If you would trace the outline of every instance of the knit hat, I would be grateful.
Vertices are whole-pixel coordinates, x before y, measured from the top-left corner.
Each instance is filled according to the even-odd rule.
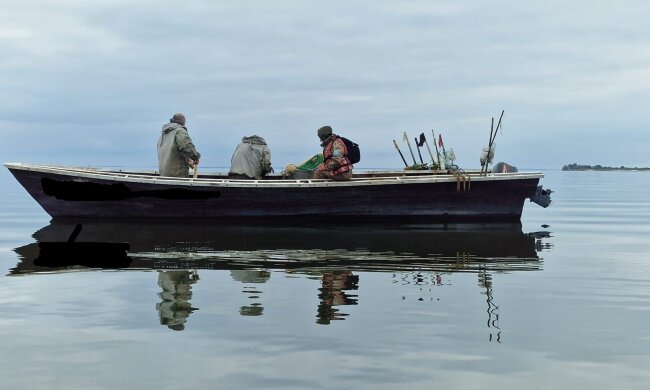
[[[186,120],[185,116],[181,113],[177,113],[173,115],[174,116],[170,119],[170,123],[177,123],[183,126],[185,125],[186,121]]]
[[[329,126],[324,126],[320,128],[319,128],[317,132],[318,135],[321,140],[323,140],[330,136],[332,133],[332,128]]]

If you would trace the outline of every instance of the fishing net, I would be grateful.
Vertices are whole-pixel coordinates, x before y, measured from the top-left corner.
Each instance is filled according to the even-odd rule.
[[[291,164],[287,165],[284,171],[284,176],[292,178],[311,178],[315,169],[324,161],[323,154],[317,154],[312,157],[297,165],[295,164]]]
[[[322,154],[317,154],[295,167],[298,169],[303,170],[314,170],[322,163],[324,159]]]

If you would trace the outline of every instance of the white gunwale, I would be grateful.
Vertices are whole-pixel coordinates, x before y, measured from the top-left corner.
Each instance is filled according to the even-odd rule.
[[[255,187],[278,188],[321,187],[355,187],[365,185],[376,186],[380,185],[413,184],[456,182],[458,179],[456,175],[447,173],[437,173],[409,176],[403,171],[377,171],[373,173],[383,173],[382,177],[364,177],[354,178],[349,181],[335,181],[323,179],[284,179],[242,180],[223,178],[175,178],[109,170],[101,168],[69,167],[63,166],[17,163],[4,163],[6,168],[19,170],[32,171],[69,176],[75,178],[97,179],[112,181],[163,185],[205,187]],[[472,182],[510,180],[535,179],[542,179],[545,175],[540,172],[492,173],[481,175],[477,172],[467,172],[463,176]],[[204,175],[217,175],[207,171]],[[422,173],[422,171],[410,171],[414,173]],[[370,175],[374,172],[362,172]],[[394,175],[386,176],[387,172]]]

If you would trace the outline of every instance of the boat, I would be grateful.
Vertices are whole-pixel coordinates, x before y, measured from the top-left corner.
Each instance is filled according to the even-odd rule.
[[[203,173],[195,177],[179,178],[163,177],[152,171],[138,171],[16,163],[5,163],[6,167],[23,187],[53,219],[109,219],[224,220],[263,219],[268,222],[291,219],[330,220],[334,216],[340,220],[355,221],[378,220],[437,222],[490,221],[519,221],[526,198],[546,208],[550,203],[550,191],[538,185],[543,173],[534,172],[424,171],[377,171],[355,172],[350,181],[286,178],[279,174],[272,174],[260,180],[236,180],[219,173]]]

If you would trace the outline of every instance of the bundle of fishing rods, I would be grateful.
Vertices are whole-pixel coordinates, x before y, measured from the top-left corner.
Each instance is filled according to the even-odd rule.
[[[419,159],[419,164],[417,161],[408,136],[406,132],[403,133],[403,140],[407,145],[413,162],[412,166],[408,163],[397,142],[393,140],[394,145],[407,170],[450,170],[455,171],[459,170],[458,166],[454,164],[455,159],[455,155],[452,148],[449,152],[446,151],[440,132],[438,135],[438,143],[434,131],[431,130],[433,142],[436,152],[434,156],[424,133],[421,133],[419,137],[415,137],[414,140],[416,146]],[[499,129],[500,129],[504,113],[503,109],[496,128],[494,126],[494,117],[492,117],[492,121],[489,140],[487,148],[484,148],[480,159],[481,165],[481,174],[487,174],[488,170],[488,165],[493,162],[494,154],[494,142]],[[423,160],[421,149],[425,145],[430,157],[430,163]]]
[[[411,146],[409,138],[406,132],[403,133],[403,141],[407,143],[411,157],[413,161],[412,165],[408,164],[396,141],[393,140],[394,145],[400,156],[405,166],[405,169],[414,170],[432,170],[445,169],[445,167],[452,165],[455,158],[451,149],[449,153],[447,153],[440,133],[439,135],[437,144],[434,131],[432,129],[432,135],[433,143],[436,153],[434,158],[434,156],[424,133],[421,133],[419,137],[415,137],[414,139],[420,163],[417,162],[415,155]],[[427,162],[425,163],[420,149],[425,145],[431,159],[431,163]]]
[[[502,120],[504,113],[503,109],[498,122],[495,130],[494,123],[494,117],[492,117],[491,129],[490,134],[489,140],[488,147],[483,149],[483,152],[480,159],[481,165],[481,174],[487,174],[488,170],[488,165],[493,162],[494,154],[494,141],[499,130],[501,126]]]

